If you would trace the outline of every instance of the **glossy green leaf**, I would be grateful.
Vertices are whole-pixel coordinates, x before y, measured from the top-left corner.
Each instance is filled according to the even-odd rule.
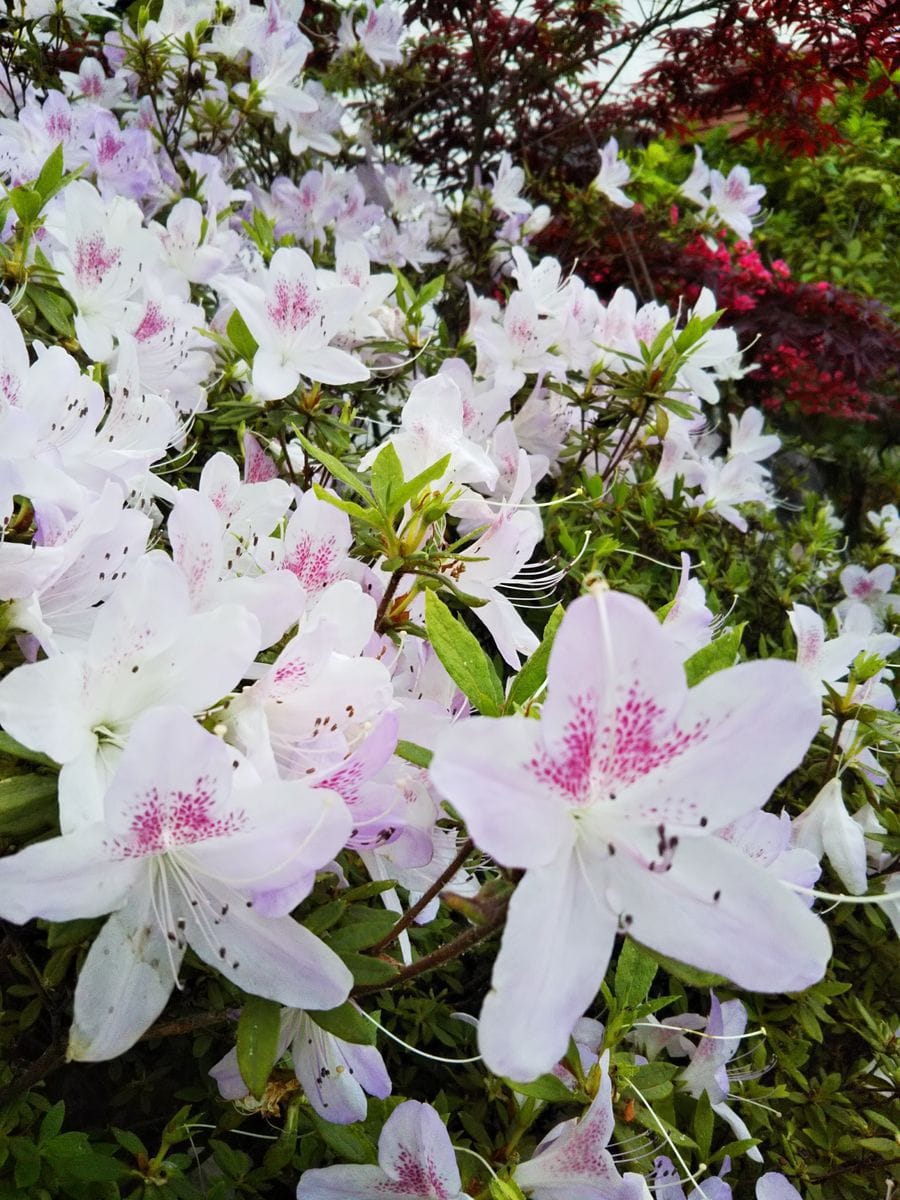
[[[452,679],[477,709],[485,715],[498,716],[502,710],[503,700],[502,685],[486,653],[470,630],[453,614],[435,593],[427,592],[425,602],[425,624],[428,637],[438,657]]]
[[[257,997],[248,997],[241,1012],[237,1033],[237,1056],[239,1071],[249,1093],[257,1099],[262,1099],[269,1077],[278,1057],[278,1045],[281,1017],[281,1006],[273,1001]]]

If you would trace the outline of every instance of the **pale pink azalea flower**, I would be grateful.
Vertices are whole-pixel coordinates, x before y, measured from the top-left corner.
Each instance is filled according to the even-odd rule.
[[[882,628],[886,620],[896,613],[900,611],[900,596],[891,592],[897,569],[887,564],[882,564],[869,571],[856,563],[844,568],[840,574],[840,581],[845,593],[846,598],[837,605],[835,611],[842,618],[854,603],[861,603],[867,606],[873,614],[878,628]]]
[[[399,457],[406,478],[411,479],[449,454],[450,460],[444,474],[430,485],[435,491],[449,483],[482,483],[493,489],[498,477],[498,471],[487,452],[469,438],[465,431],[463,398],[456,382],[447,374],[440,374],[429,379],[421,380],[413,386],[402,410],[400,429],[368,452],[360,462],[361,470],[370,467],[385,444],[391,444]]]
[[[824,621],[815,611],[805,605],[795,604],[788,615],[797,643],[796,662],[806,671],[824,694],[826,684],[835,685],[847,676],[854,660],[860,652],[875,653],[887,659],[900,644],[900,638],[888,633],[874,633],[875,621],[870,609],[860,601],[846,608],[838,636],[828,640]]]
[[[0,680],[0,721],[10,734],[27,746],[45,753],[61,766],[59,781],[60,825],[65,833],[98,819],[103,794],[135,721],[149,708],[172,702],[199,713],[223,698],[239,682],[258,651],[260,636],[258,621],[244,609],[231,605],[194,616],[186,581],[170,559],[157,552],[140,559],[100,609],[84,647],[18,667]]]
[[[299,634],[293,637],[257,681],[232,700],[223,716],[230,740],[243,751],[263,775],[314,779],[340,768],[373,730],[377,721],[392,707],[391,679],[385,664],[359,654],[371,638],[375,604],[351,580],[334,584],[320,604],[304,617]]]
[[[278,131],[282,132],[289,127],[291,118],[315,112],[318,105],[299,82],[312,45],[304,36],[292,40],[282,32],[275,32],[267,36],[254,50],[251,59],[251,75],[260,110],[272,114]],[[250,84],[240,83],[233,88],[236,94],[246,101],[249,95]]]
[[[470,323],[469,333],[478,350],[478,372],[484,376],[495,374],[498,384],[512,392],[523,385],[527,375],[546,372],[564,373],[565,365],[562,359],[551,350],[560,332],[560,326],[555,318],[541,316],[535,302],[527,292],[517,291],[511,295],[500,320],[478,319]]]
[[[105,109],[94,114],[92,140],[90,144],[91,164],[101,196],[108,200],[118,195],[139,201],[162,196],[163,186],[155,154],[156,144],[148,130],[132,127],[122,128],[117,118]]]
[[[710,180],[710,170],[704,160],[701,146],[694,146],[694,163],[690,174],[680,187],[680,192],[695,204],[705,210],[710,202],[707,193]]]
[[[681,552],[681,575],[678,588],[663,621],[663,626],[674,642],[680,646],[685,660],[712,640],[714,627],[714,616],[706,604],[706,593],[698,580],[690,578],[691,563],[689,554]]]
[[[35,179],[49,156],[59,145],[62,149],[65,169],[71,171],[84,166],[90,159],[85,144],[90,135],[88,111],[81,107],[73,107],[65,96],[57,90],[51,90],[42,102],[33,96],[28,99],[15,118],[0,118],[0,169],[13,186]]]
[[[711,991],[710,996],[710,1013],[704,1031],[706,1035],[690,1047],[691,1061],[681,1073],[681,1084],[695,1100],[705,1093],[709,1099],[712,1111],[726,1121],[737,1139],[744,1140],[752,1137],[746,1123],[726,1103],[730,1088],[729,1078],[724,1066],[734,1057],[746,1028],[747,1014],[745,1006],[737,999],[721,1004]],[[748,1158],[756,1162],[763,1162],[761,1151],[754,1147],[747,1151]]]
[[[870,511],[867,515],[869,523],[883,537],[882,550],[886,553],[900,558],[900,515],[896,505],[889,504],[876,511]]]
[[[210,341],[196,330],[205,326],[206,320],[202,308],[175,296],[167,295],[158,281],[147,279],[142,297],[136,301],[127,319],[123,320],[117,331],[119,346],[113,357],[111,369],[115,369],[120,354],[131,352],[137,372],[137,386],[141,391],[162,395],[179,414],[190,415],[206,408],[206,390],[204,386],[215,365],[209,349]]]
[[[730,458],[740,454],[756,462],[762,461],[778,451],[782,445],[781,440],[777,435],[763,434],[764,417],[760,409],[746,408],[738,420],[733,414],[729,414],[731,433],[728,453]]]
[[[523,572],[543,534],[542,522],[533,509],[519,507],[530,482],[530,470],[525,452],[519,451],[516,480],[509,498],[498,507],[489,507],[482,502],[463,500],[454,506],[453,512],[465,517],[463,527],[481,522],[482,514],[487,516],[487,527],[476,540],[465,547],[462,560],[451,565],[446,572],[463,591],[486,602],[471,611],[486,626],[504,660],[516,671],[519,666],[519,655],[528,656],[537,649],[539,639],[523,620],[510,598],[498,589],[505,587],[510,589],[523,606],[527,606],[531,592],[539,590]]]
[[[193,34],[201,22],[208,23],[212,21],[215,10],[215,0],[163,0],[157,19],[146,22],[143,32],[146,39],[152,42],[167,40],[171,42],[181,39],[187,34]],[[175,55],[175,61],[184,61],[184,57]]]
[[[620,159],[617,138],[611,137],[600,151],[600,170],[593,182],[592,186],[604,195],[615,205],[625,208],[633,206],[634,202],[622,190],[623,185],[627,185],[631,178],[630,168],[625,160]]]
[[[793,821],[794,838],[797,846],[810,852],[818,860],[826,856],[844,886],[851,894],[860,895],[867,891],[867,859],[864,829],[848,814],[844,803],[840,778],[835,778],[828,781],[805,811]]]
[[[463,427],[467,437],[479,444],[483,444],[497,428],[502,416],[508,412],[512,393],[508,388],[501,387],[493,380],[476,380],[464,359],[454,357],[444,360],[438,372],[438,376],[447,376],[455,382],[460,392],[463,409]]]
[[[332,226],[341,209],[341,196],[335,185],[336,179],[333,173],[329,176],[317,169],[305,172],[296,185],[285,177],[278,177],[272,185],[271,198],[277,221],[275,231],[277,238],[293,233],[311,248],[317,242],[325,243],[328,228]]]
[[[727,1174],[731,1165],[730,1157],[725,1158],[720,1169],[720,1176],[707,1176],[686,1195],[678,1172],[671,1160],[667,1156],[661,1155],[654,1159],[654,1166],[652,1174],[653,1184],[653,1194],[656,1200],[732,1200],[732,1189],[722,1176]],[[763,1199],[757,1192],[757,1200]],[[774,1194],[769,1200],[777,1200]],[[786,1196],[779,1200],[789,1200]]]
[[[65,0],[65,13],[67,20],[82,22],[86,16],[109,16],[113,5],[111,0]],[[55,14],[58,8],[58,0],[24,0],[24,8],[27,19],[32,20],[42,20]]]
[[[367,1109],[366,1093],[383,1100],[391,1093],[391,1082],[381,1055],[375,1046],[352,1043],[327,1032],[300,1009],[282,1009],[276,1057],[281,1058],[289,1048],[294,1072],[313,1110],[324,1120],[334,1124],[348,1124],[365,1120]],[[241,1100],[247,1098],[247,1089],[239,1070],[236,1050],[232,1050],[210,1070],[224,1099]]]
[[[736,506],[748,503],[759,503],[768,508],[772,505],[771,489],[767,470],[744,455],[737,455],[727,460],[707,458],[683,464],[683,474],[686,485],[700,487],[699,495],[686,497],[687,503],[694,507],[705,508],[718,514],[741,532],[747,532],[748,522]]]
[[[218,285],[234,302],[258,344],[253,363],[253,389],[265,400],[282,399],[296,389],[302,377],[329,384],[345,384],[369,379],[369,371],[359,360],[329,344],[342,330],[358,301],[358,289],[343,285],[321,289],[318,284],[315,267],[305,252],[297,248],[282,248],[276,251],[260,286],[239,278],[218,277]]]
[[[739,377],[735,374],[740,358],[737,336],[732,329],[713,327],[691,349],[689,358],[679,370],[679,385],[708,404],[716,404],[719,400],[718,380]],[[752,417],[747,414],[756,410],[747,410],[741,420],[741,426],[733,425],[732,430],[739,443],[743,440],[756,453],[761,447],[772,446],[768,453],[773,453],[781,443],[778,439],[769,440],[756,437],[762,430],[762,416]],[[688,317],[711,317],[717,308],[714,294],[707,288],[703,288]],[[682,395],[681,399],[691,399]],[[767,453],[758,457],[768,457]]]
[[[347,578],[351,571],[350,549],[353,542],[349,516],[310,490],[300,497],[296,510],[290,517],[283,535],[281,553],[278,559],[279,567],[295,576],[311,603],[335,582]]]
[[[138,721],[94,821],[76,831],[32,845],[0,862],[4,917],[21,923],[38,916],[57,922],[112,913],[91,948],[78,976],[68,1056],[86,1062],[116,1057],[132,1045],[165,1008],[187,947],[243,990],[295,1007],[331,1008],[345,1001],[353,979],[335,953],[287,915],[265,920],[253,910],[253,884],[275,871],[289,872],[310,891],[317,871],[343,846],[350,820],[338,796],[290,782],[261,784],[219,739],[207,733],[181,708],[158,708]]]
[[[463,1191],[453,1148],[443,1122],[431,1106],[409,1099],[398,1106],[383,1125],[378,1144],[379,1166],[341,1165],[304,1171],[297,1187],[297,1200],[345,1200],[349,1197],[376,1196],[381,1200],[470,1200]]]
[[[124,78],[118,75],[108,77],[101,62],[97,58],[86,57],[81,60],[78,73],[64,71],[60,71],[59,75],[68,96],[72,99],[80,100],[84,104],[96,105],[104,109],[112,109],[121,103],[125,97],[126,84]]]
[[[209,283],[214,275],[228,270],[233,264],[239,250],[240,240],[237,233],[218,224],[215,208],[209,207],[206,213],[196,199],[186,198],[177,202],[170,211],[164,227],[152,222],[149,229],[156,234],[162,249],[164,266],[174,275],[181,278],[182,299],[189,300],[189,290],[185,283]]]
[[[399,65],[403,60],[400,43],[405,31],[402,10],[388,0],[384,0],[377,7],[369,0],[366,16],[354,24],[350,13],[343,16],[338,36],[339,49],[345,52],[359,45],[367,57],[374,63],[381,75],[387,65]]]
[[[532,211],[532,204],[521,195],[525,182],[525,175],[522,167],[514,166],[508,152],[503,152],[490,188],[490,197],[494,208],[507,216],[519,214],[528,216]]]
[[[447,730],[438,743],[430,771],[437,788],[460,812],[476,844],[504,866],[526,870],[512,900],[490,991],[483,1007],[478,1040],[490,1070],[514,1078],[532,1080],[563,1056],[573,1024],[591,1004],[620,927],[651,948],[730,978],[739,986],[766,991],[796,991],[822,977],[831,950],[826,928],[790,891],[717,837],[714,830],[762,806],[777,783],[799,764],[819,725],[820,701],[796,665],[777,661],[746,663],[715,673],[688,691],[679,652],[647,606],[623,594],[598,592],[574,602],[557,632],[548,670],[548,692],[539,723],[523,717],[473,718]],[[520,1005],[524,979],[529,980],[529,1005]]]
[[[209,498],[191,489],[180,489],[166,524],[173,560],[187,581],[193,609],[196,613],[210,612],[225,604],[237,605],[252,613],[259,623],[261,632],[260,646],[264,649],[279,641],[297,621],[305,603],[304,593],[294,574],[287,570],[274,570],[256,575],[230,575],[225,566],[227,534],[221,514]]]
[[[753,230],[752,217],[759,213],[761,200],[766,191],[765,186],[751,184],[748,170],[739,165],[732,168],[727,177],[715,170],[710,170],[710,207],[712,216],[717,217],[736,233],[742,240],[749,241]]]
[[[220,452],[211,457],[204,466],[199,480],[198,491],[213,503],[223,521],[226,555],[225,571],[230,574],[254,573],[274,567],[279,551],[273,540],[264,552],[259,551],[270,535],[282,521],[293,500],[290,484],[278,477],[258,481],[243,482],[238,464],[227,454]]]
[[[590,1106],[580,1119],[571,1119],[553,1128],[539,1144],[532,1157],[514,1168],[512,1178],[532,1200],[599,1200],[649,1200],[649,1190],[643,1176],[636,1173],[619,1174],[613,1157],[607,1149],[615,1124],[609,1068],[609,1051],[600,1058],[601,1079],[599,1088]]]
[[[339,100],[327,91],[318,80],[310,80],[304,84],[304,91],[308,99],[316,104],[315,111],[290,110],[286,116],[289,133],[289,147],[293,155],[300,155],[309,150],[326,155],[336,155],[342,146],[335,135],[339,133],[344,110]]]
[[[810,889],[822,874],[817,856],[796,844],[789,815],[784,810],[779,816],[761,809],[743,816],[717,832],[717,836],[723,838],[749,859],[765,869],[784,882]],[[802,896],[808,907],[812,905],[812,897]]]
[[[243,483],[247,484],[260,483],[279,478],[280,474],[277,464],[263,448],[258,440],[249,431],[245,431],[242,440],[244,455]]]
[[[319,279],[323,284],[332,282],[356,287],[358,295],[356,306],[345,321],[346,344],[358,345],[364,351],[366,339],[383,340],[387,335],[385,329],[378,319],[378,315],[395,291],[396,279],[392,274],[384,273],[372,274],[370,257],[362,243],[335,238],[335,272],[319,271]]]
[[[48,505],[41,512],[32,553],[31,570],[15,567],[18,578],[23,580],[42,565],[54,567],[41,579],[28,578],[27,589],[5,610],[8,627],[31,635],[26,657],[34,660],[38,645],[48,656],[80,647],[86,641],[102,604],[145,551],[152,524],[144,514],[123,507],[121,487],[109,482],[98,497],[88,502],[76,517],[68,519]],[[0,572],[6,564],[7,552],[27,548],[0,542]],[[0,575],[0,596],[13,596]]]
[[[52,226],[52,232],[65,248],[51,255],[54,266],[60,273],[60,281],[76,306],[75,331],[85,353],[97,362],[106,362],[112,355],[114,338],[123,320],[136,311],[136,298],[141,286],[141,273],[154,263],[158,252],[155,240],[142,226],[142,214],[133,200],[117,196],[106,203],[88,182],[77,180],[67,186],[63,194],[63,210],[59,223]]]

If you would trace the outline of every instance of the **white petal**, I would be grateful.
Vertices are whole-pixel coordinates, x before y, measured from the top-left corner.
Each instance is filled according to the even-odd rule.
[[[611,953],[617,920],[603,900],[602,881],[596,877],[596,865],[587,858],[583,847],[565,851],[551,866],[529,869],[517,887],[510,904],[500,952],[494,966],[492,988],[484,1002],[479,1027],[479,1044],[488,1067],[494,1072],[523,1082],[549,1071],[564,1056],[573,1027],[591,1003],[601,983]]]
[[[75,993],[73,1021],[67,1057],[81,1061],[101,1061],[115,1057],[130,1048],[162,1012],[172,991],[183,951],[170,941],[155,919],[149,886],[144,888],[122,909],[112,915],[93,944],[81,971]]]

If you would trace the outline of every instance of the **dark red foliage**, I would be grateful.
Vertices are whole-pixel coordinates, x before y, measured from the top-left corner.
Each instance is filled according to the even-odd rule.
[[[594,0],[536,0],[536,20],[516,15],[526,7],[490,0],[411,0],[407,19],[420,21],[427,30],[377,120],[381,136],[424,167],[440,161],[447,186],[472,183],[479,168],[493,163],[504,149],[538,176],[584,185],[596,174],[596,151],[612,132],[622,140],[726,122],[738,137],[753,135],[778,144],[791,153],[814,153],[840,136],[822,112],[838,86],[868,80],[872,94],[892,86],[889,72],[900,64],[900,31],[895,0],[725,0],[687,0],[646,21],[615,24],[610,9]],[[656,42],[663,56],[625,100],[613,101],[598,69],[612,50]],[[711,24],[672,28],[673,17],[686,14]]]
[[[659,38],[666,51],[661,63],[646,75],[634,108],[640,122],[653,128],[682,133],[691,122],[705,125],[740,116],[740,136],[775,142],[790,154],[813,154],[839,139],[838,131],[822,114],[823,106],[834,98],[836,87],[867,80],[872,64],[880,64],[869,84],[872,95],[891,87],[890,74],[900,64],[900,28],[896,4],[888,0],[757,0],[752,4],[733,2],[721,5],[713,23],[703,28],[670,29]]]

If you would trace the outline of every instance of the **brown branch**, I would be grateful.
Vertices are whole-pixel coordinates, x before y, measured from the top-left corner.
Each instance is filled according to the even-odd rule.
[[[370,949],[369,953],[378,953],[397,938],[415,919],[453,877],[462,866],[474,846],[473,840],[467,838],[452,861],[425,892],[420,897],[416,903],[410,906],[388,933]]]
[[[505,901],[494,913],[484,925],[473,926],[451,941],[399,971],[396,976],[382,983],[359,985],[350,992],[351,998],[358,998],[379,993],[393,988],[458,957],[482,941],[487,939],[503,921],[507,906]]]

